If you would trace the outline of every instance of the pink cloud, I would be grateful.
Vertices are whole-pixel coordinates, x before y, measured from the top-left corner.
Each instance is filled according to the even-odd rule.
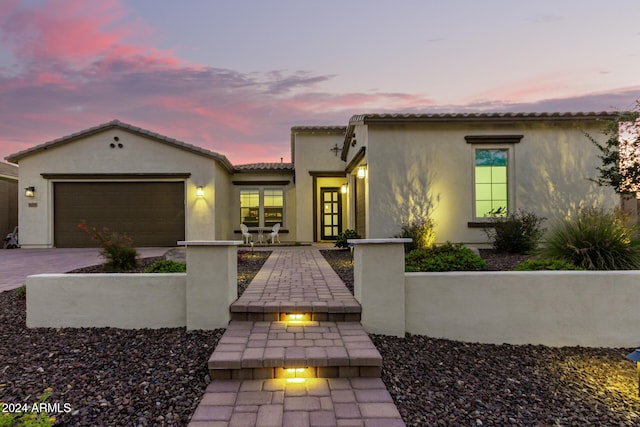
[[[332,79],[334,75],[319,75],[304,71],[271,71],[263,73],[247,73],[201,64],[187,64],[171,52],[148,47],[154,32],[143,23],[132,19],[123,0],[88,1],[82,0],[51,0],[40,6],[27,7],[17,0],[3,0],[0,4],[0,40],[13,52],[14,66],[0,69],[0,158],[35,145],[114,119],[118,119],[226,155],[233,163],[290,160],[290,127],[297,125],[346,125],[351,115],[369,112],[425,112],[445,109],[452,111],[527,109],[526,99],[540,99],[562,86],[562,78],[552,78],[529,82],[481,94],[488,99],[507,99],[511,102],[476,102],[454,106],[441,106],[426,95],[398,93],[329,93],[321,91],[321,84]],[[589,110],[609,99],[605,94],[581,99],[586,108],[577,108],[568,100],[557,99],[528,107],[548,111],[550,106],[564,106],[560,111]],[[624,99],[635,91],[621,91],[615,99]]]

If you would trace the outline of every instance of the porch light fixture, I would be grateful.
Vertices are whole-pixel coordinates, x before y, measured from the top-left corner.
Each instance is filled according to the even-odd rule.
[[[25,197],[29,197],[32,198],[35,196],[35,188],[34,186],[30,186],[25,188]]]
[[[359,166],[357,170],[357,178],[360,179],[364,179],[366,176],[366,165],[362,165],[364,166]]]
[[[640,349],[636,349],[636,350],[626,356],[627,358],[628,359],[634,362],[636,362],[638,375],[638,381],[639,389],[638,394],[640,397]]]
[[[340,188],[342,194],[346,194],[347,192],[348,185],[346,184],[342,184]]]
[[[204,187],[202,186],[198,186],[196,190],[196,196],[199,197],[204,197]]]

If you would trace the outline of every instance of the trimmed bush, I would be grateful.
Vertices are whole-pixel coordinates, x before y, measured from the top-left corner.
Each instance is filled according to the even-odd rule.
[[[521,209],[514,213],[505,214],[504,210],[493,211],[490,219],[491,227],[484,228],[484,230],[493,246],[497,251],[502,252],[524,254],[530,253],[536,249],[545,231],[541,226],[542,222],[547,218],[537,216],[535,213]]]
[[[581,210],[574,216],[558,223],[548,233],[547,242],[541,253],[541,257],[564,260],[586,270],[625,270],[640,269],[640,239],[638,235],[638,227],[627,223],[627,217],[621,211],[591,208]]]
[[[580,268],[570,263],[561,260],[543,259],[540,260],[528,259],[517,265],[514,269],[514,271],[530,271],[553,270],[585,270],[582,268]]]
[[[461,244],[454,244],[447,242],[446,244],[423,249],[416,249],[405,255],[405,271],[410,272],[433,272],[456,271],[468,271],[481,270],[486,267],[486,262],[477,254],[470,249]]]
[[[347,239],[360,239],[361,237],[355,230],[351,229],[348,229],[343,232],[339,234],[335,243],[335,247],[346,248],[348,248],[348,244]]]
[[[139,254],[133,246],[133,239],[123,233],[112,231],[105,227],[100,231],[95,227],[88,227],[84,219],[78,226],[79,229],[85,232],[90,236],[92,240],[98,243],[102,249],[100,255],[106,259],[105,268],[110,271],[123,271],[130,270],[136,267],[138,262]]]
[[[406,238],[411,238],[413,242],[405,244],[405,252],[409,252],[415,249],[424,249],[432,246],[435,240],[435,224],[433,220],[429,218],[424,219],[419,219],[403,222],[401,226],[401,233],[393,237]]]
[[[144,273],[181,273],[186,272],[186,264],[181,262],[177,262],[172,260],[162,260],[156,262],[146,269],[145,269]]]

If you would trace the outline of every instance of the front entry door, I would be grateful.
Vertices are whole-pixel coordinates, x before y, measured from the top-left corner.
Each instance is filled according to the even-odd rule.
[[[321,218],[321,240],[337,240],[338,234],[342,232],[342,210],[340,189],[332,187],[323,187],[321,190],[321,207],[322,211]]]

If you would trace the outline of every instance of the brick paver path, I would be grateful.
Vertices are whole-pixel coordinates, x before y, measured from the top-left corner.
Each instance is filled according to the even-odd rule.
[[[230,307],[232,320],[209,360],[208,366],[212,381],[191,419],[189,427],[240,426],[365,426],[405,426],[381,378],[382,358],[359,322],[360,305],[316,248],[277,248],[242,296]],[[290,314],[298,315],[292,321]]]

